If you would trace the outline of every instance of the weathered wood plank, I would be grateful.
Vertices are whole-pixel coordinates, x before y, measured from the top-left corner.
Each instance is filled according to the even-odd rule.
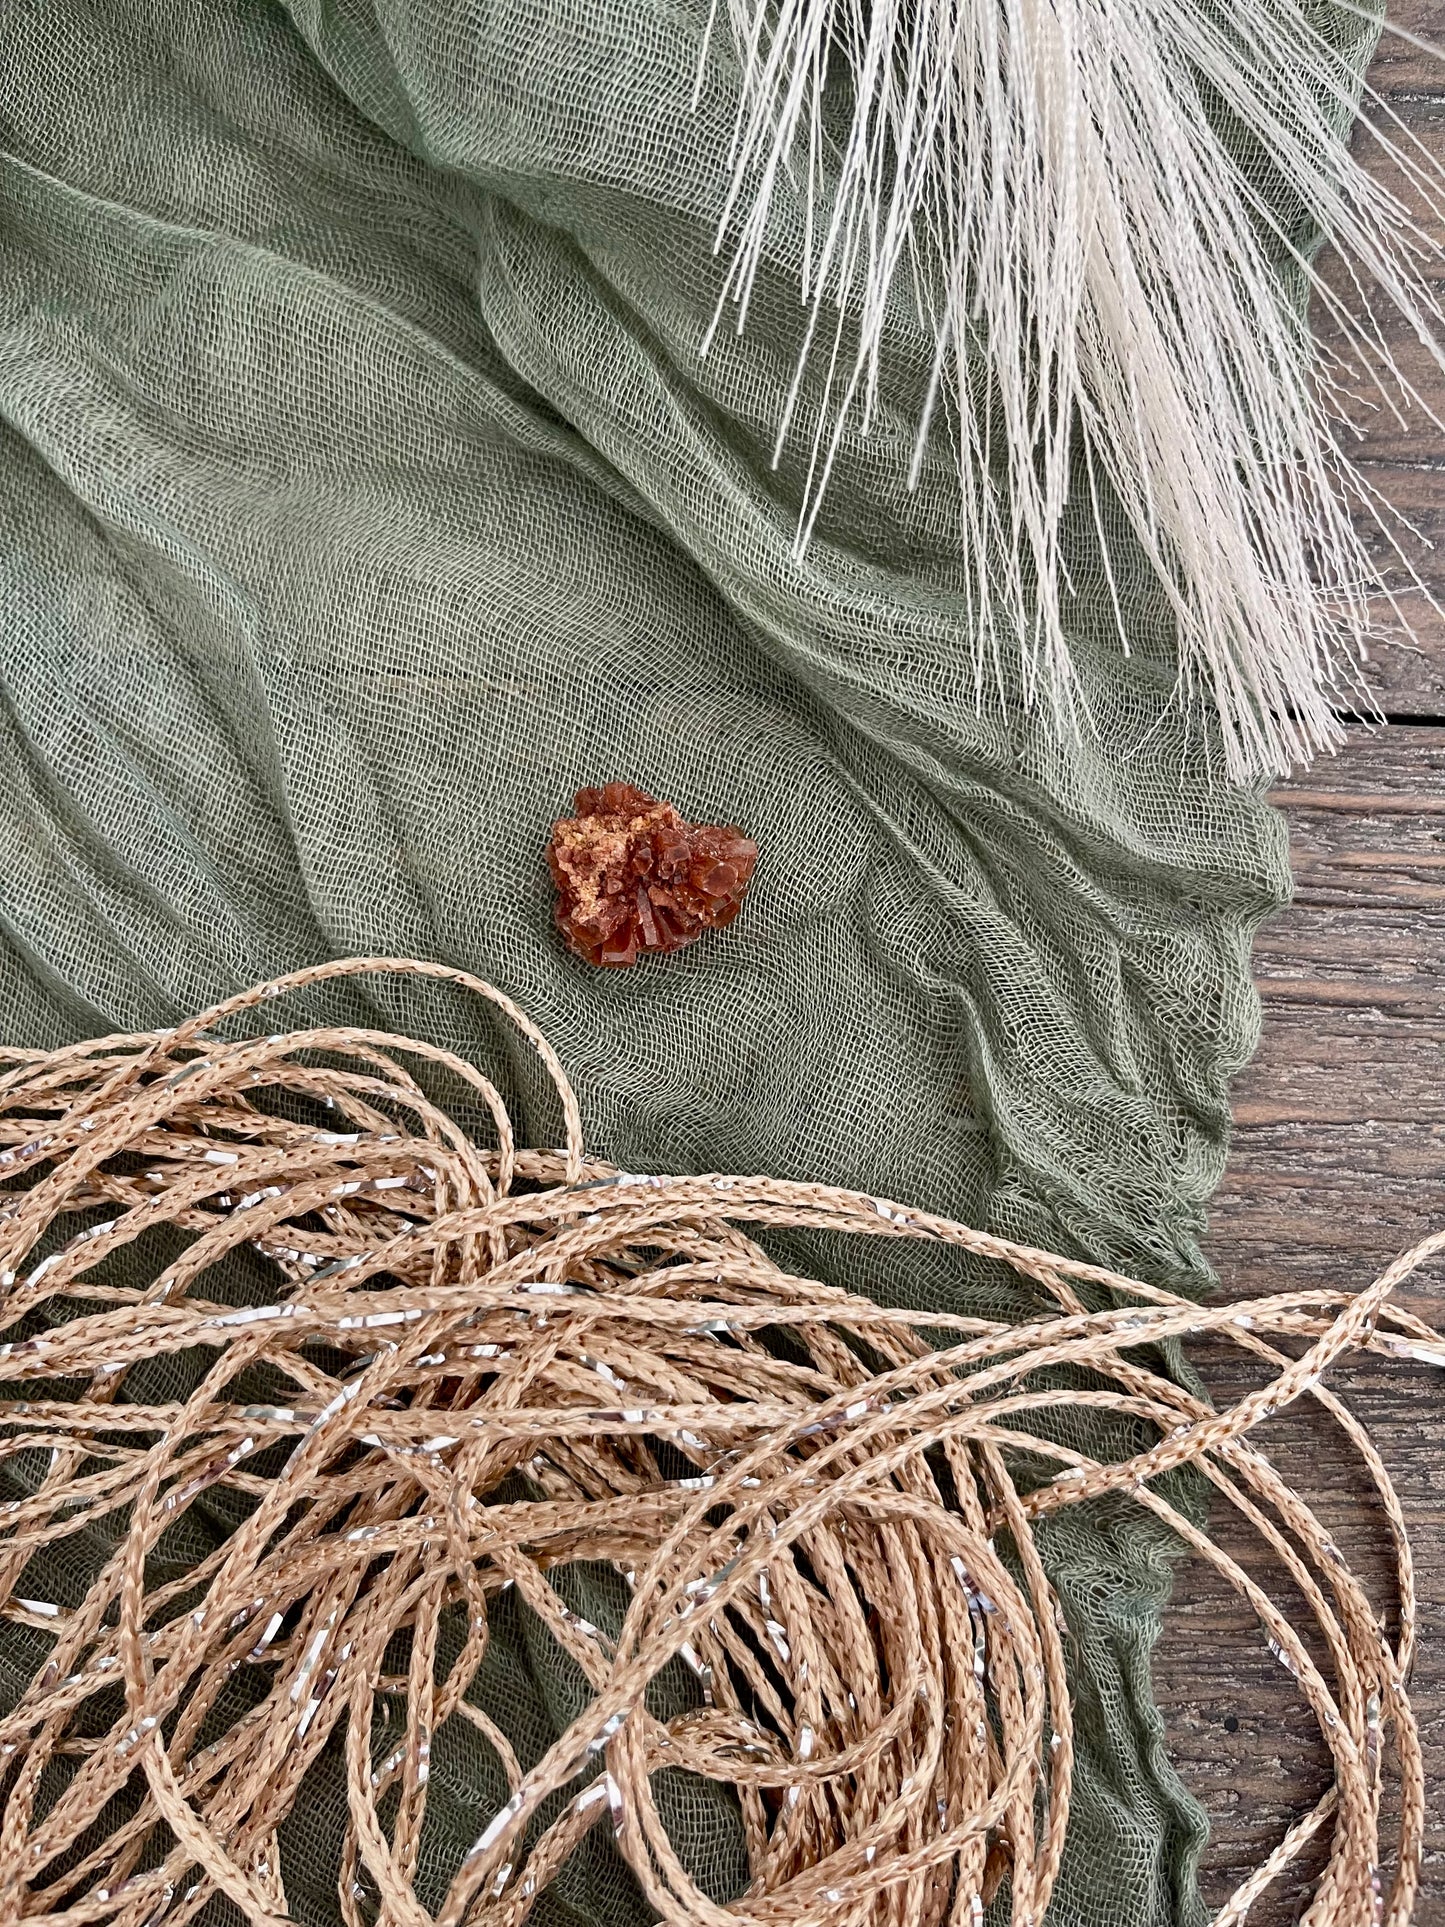
[[[1215,1206],[1210,1251],[1231,1296],[1295,1285],[1362,1285],[1401,1248],[1445,1221],[1445,729],[1395,728],[1354,736],[1346,749],[1279,793],[1290,820],[1298,890],[1295,905],[1261,931],[1255,958],[1266,1017],[1260,1055],[1237,1084],[1232,1159]],[[1328,1785],[1327,1754],[1297,1688],[1268,1652],[1253,1616],[1213,1574],[1193,1563],[1184,1569],[1154,1672],[1175,1759],[1214,1822],[1205,1875],[1208,1898],[1221,1901]],[[1365,1360],[1338,1370],[1333,1381],[1372,1430],[1400,1489],[1416,1547],[1423,1644],[1413,1681],[1433,1798],[1418,1927],[1445,1921],[1445,1380],[1445,1374],[1396,1362]],[[1315,1502],[1349,1559],[1387,1599],[1384,1528],[1348,1458],[1306,1414],[1289,1413],[1268,1424],[1260,1439],[1283,1474]],[[1296,1922],[1309,1881],[1290,1877],[1250,1915],[1255,1927]],[[1407,1301],[1423,1316],[1445,1324],[1445,1265],[1414,1286]],[[1199,1356],[1218,1397],[1245,1389],[1239,1366],[1217,1348]],[[1213,1530],[1232,1551],[1246,1551],[1248,1539],[1217,1511]]]
[[[1419,532],[1420,542],[1392,522],[1388,535],[1399,541],[1425,589],[1412,588],[1407,569],[1397,560],[1387,573],[1399,605],[1378,601],[1365,674],[1377,705],[1387,715],[1445,717],[1445,518],[1445,383],[1438,364],[1387,309],[1379,316],[1382,333],[1405,375],[1419,389],[1419,403],[1404,408],[1400,419],[1363,389],[1352,415],[1364,439],[1351,450],[1380,497]],[[1396,27],[1445,50],[1445,9],[1438,0],[1391,0],[1388,24],[1368,80],[1379,101],[1367,103],[1366,114],[1404,145],[1416,139],[1437,162],[1445,155],[1445,54],[1421,50],[1390,31]],[[1377,143],[1361,128],[1354,149],[1365,166],[1405,202],[1424,234],[1438,243],[1445,240],[1445,177],[1436,185],[1434,209],[1383,155]],[[1355,311],[1359,303],[1339,265],[1326,255],[1320,264],[1327,284]],[[1314,329],[1323,340],[1337,340],[1339,331],[1317,302]],[[1384,529],[1371,532],[1370,547],[1378,558],[1388,557],[1390,541]],[[1430,274],[1438,293],[1445,285],[1445,274]]]
[[[1403,36],[1412,35],[1434,45],[1444,39],[1439,0],[1389,0],[1387,26],[1369,76],[1370,87],[1394,104],[1411,101],[1445,100],[1445,80],[1438,57],[1411,45]]]
[[[1229,1294],[1259,1293],[1285,1285],[1362,1285],[1399,1250],[1445,1220],[1445,727],[1389,728],[1351,741],[1280,794],[1290,822],[1297,895],[1291,908],[1260,932],[1254,961],[1266,1013],[1260,1055],[1235,1089],[1233,1155],[1215,1206],[1210,1251]],[[1328,1785],[1327,1754],[1301,1696],[1266,1648],[1253,1616],[1210,1571],[1185,1567],[1154,1672],[1176,1760],[1213,1819],[1205,1892],[1221,1901]],[[1399,607],[1379,600],[1366,673],[1380,711],[1392,717],[1445,718],[1445,377],[1433,358],[1387,317],[1383,334],[1421,399],[1400,418],[1363,403],[1353,411],[1362,439],[1352,450],[1373,488],[1423,539],[1393,527],[1424,587],[1415,589],[1398,561],[1387,570]],[[1423,1645],[1413,1680],[1432,1798],[1418,1927],[1445,1922],[1445,1372],[1369,1359],[1338,1370],[1334,1381],[1372,1430],[1397,1480],[1416,1546]],[[1305,1413],[1272,1420],[1262,1441],[1285,1476],[1314,1499],[1352,1564],[1388,1597],[1384,1532],[1355,1469]],[[1432,155],[1445,160],[1445,60],[1386,33],[1369,84]],[[1297,1922],[1313,1864],[1281,1883],[1250,1915],[1255,1927]],[[1445,46],[1442,0],[1390,0],[1391,24]],[[1411,1289],[1412,1309],[1445,1324],[1445,1265]],[[1219,1397],[1244,1389],[1238,1364],[1221,1347],[1199,1357]],[[1409,189],[1402,194],[1431,238],[1445,241],[1445,218]],[[1363,131],[1355,152],[1396,191],[1402,187]],[[1235,1552],[1248,1541],[1216,1512],[1215,1534]],[[1347,280],[1325,258],[1326,283],[1349,300]],[[1389,560],[1387,532],[1370,531],[1371,553]],[[1327,342],[1337,331],[1318,303],[1315,329]]]

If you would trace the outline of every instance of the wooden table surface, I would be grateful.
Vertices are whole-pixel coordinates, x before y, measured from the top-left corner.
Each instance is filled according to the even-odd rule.
[[[1418,595],[1409,599],[1410,638],[1386,610],[1373,649],[1372,676],[1386,724],[1352,733],[1340,754],[1318,762],[1278,792],[1289,819],[1297,890],[1292,907],[1262,929],[1254,959],[1265,1015],[1260,1053],[1235,1087],[1233,1153],[1212,1217],[1211,1255],[1230,1296],[1308,1284],[1362,1287],[1397,1252],[1445,1221],[1445,624]],[[1296,1684],[1266,1650],[1253,1614],[1196,1562],[1183,1569],[1154,1673],[1176,1764],[1212,1817],[1205,1897],[1218,1905],[1329,1785],[1328,1757]],[[1423,1730],[1430,1811],[1417,1927],[1445,1927],[1445,1370],[1373,1360],[1337,1369],[1331,1381],[1371,1429],[1402,1495],[1417,1558],[1422,1641],[1412,1692]],[[1389,1597],[1382,1520],[1361,1501],[1355,1469],[1321,1426],[1290,1412],[1264,1425],[1256,1437],[1286,1477],[1317,1504],[1353,1564],[1376,1579],[1376,1599]],[[1376,416],[1361,452],[1377,485],[1437,547],[1415,563],[1437,600],[1445,605],[1445,432],[1417,413],[1409,431]],[[1432,153],[1445,163],[1445,62],[1385,38],[1370,79]],[[1287,1877],[1250,1913],[1250,1927],[1297,1922],[1311,1883]],[[1391,0],[1389,19],[1445,46],[1445,5],[1438,0]],[[1408,1303],[1445,1329],[1445,1261],[1416,1276]],[[1445,379],[1397,336],[1395,346],[1426,400],[1445,421]],[[1217,1353],[1200,1355],[1216,1397],[1245,1386]]]

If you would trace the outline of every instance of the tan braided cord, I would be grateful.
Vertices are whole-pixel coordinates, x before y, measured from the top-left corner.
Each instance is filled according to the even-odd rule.
[[[167,1032],[0,1054],[0,1455],[44,1468],[0,1510],[0,1613],[44,1651],[26,1691],[0,1719],[0,1919],[131,1926],[190,1921],[220,1892],[261,1927],[290,1919],[278,1831],[327,1744],[344,1755],[349,1823],[337,1879],[348,1927],[518,1927],[591,1827],[605,1825],[661,1919],[698,1927],[967,1927],[1006,1881],[1018,1927],[1044,1918],[1068,1826],[1072,1759],[1067,1630],[1032,1532],[1043,1515],[1114,1492],[1152,1510],[1238,1590],[1319,1720],[1335,1784],[1216,1917],[1226,1927],[1324,1829],[1330,1842],[1309,1919],[1317,1927],[1401,1927],[1415,1902],[1424,1810],[1421,1752],[1407,1685],[1415,1629],[1405,1522],[1379,1455],[1320,1375],[1345,1352],[1367,1346],[1445,1362],[1437,1337],[1391,1295],[1445,1240],[1426,1239],[1359,1294],[1314,1289],[1208,1306],[872,1196],[759,1177],[633,1175],[587,1156],[576,1100],[547,1041],[500,991],[440,965],[353,958],[257,987]],[[245,1015],[276,997],[358,972],[432,975],[490,999],[538,1052],[561,1101],[563,1148],[518,1148],[499,1092],[472,1065],[422,1042],[346,1025],[255,1036]],[[1019,1324],[889,1309],[785,1271],[743,1227],[943,1241],[1030,1280],[1039,1313]],[[1398,1569],[1393,1635],[1313,1512],[1249,1438],[1254,1425],[1299,1398],[1340,1429],[1385,1508]],[[529,1769],[472,1695],[499,1594],[515,1587],[592,1689],[584,1710]],[[478,1727],[505,1767],[511,1796],[478,1827],[435,1915],[416,1896],[433,1739],[452,1719]],[[737,1790],[751,1883],[726,1906],[700,1890],[660,1818],[653,1777],[671,1767]],[[1205,1333],[1228,1339],[1264,1368],[1268,1383],[1221,1411],[1162,1373],[1154,1346]],[[79,1604],[27,1597],[24,1573],[39,1553],[104,1523],[114,1552]],[[1130,1461],[1101,1465],[1049,1437],[1060,1401],[1134,1417],[1156,1442]],[[230,1499],[235,1523],[192,1573],[159,1578],[152,1554],[201,1496]],[[1246,1571],[1170,1500],[1186,1464],[1253,1530],[1260,1558]],[[630,1604],[610,1632],[572,1611],[552,1581],[579,1560],[623,1574]],[[204,1361],[192,1395],[156,1405],[126,1389],[138,1363],[184,1352]],[[275,1286],[264,1303],[209,1296],[219,1261],[242,1250],[265,1262]],[[421,1067],[467,1086],[493,1123],[483,1144],[422,1087]],[[109,1282],[106,1261],[168,1233],[145,1284]],[[682,1715],[655,1712],[648,1689],[680,1663],[693,1683]],[[1400,1790],[1397,1837],[1382,1840],[1382,1779],[1391,1755]],[[1278,1606],[1265,1581],[1284,1574],[1313,1624]],[[254,1686],[243,1711],[220,1717],[242,1670]],[[241,1402],[236,1384],[264,1373],[268,1402]],[[466,1633],[443,1655],[442,1626],[460,1614]]]

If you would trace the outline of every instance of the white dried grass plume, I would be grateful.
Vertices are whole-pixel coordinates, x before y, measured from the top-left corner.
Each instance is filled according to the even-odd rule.
[[[909,482],[915,482],[932,416],[951,419],[962,481],[961,538],[981,673],[1004,650],[1022,650],[1026,700],[1048,704],[1069,729],[1083,722],[1068,636],[1070,585],[1063,541],[1071,495],[1083,489],[1101,536],[1112,490],[1176,617],[1182,698],[1202,684],[1218,703],[1231,775],[1281,768],[1339,740],[1341,691],[1360,693],[1359,665],[1380,597],[1394,602],[1358,528],[1372,525],[1413,581],[1393,517],[1340,446],[1342,403],[1364,367],[1391,409],[1427,408],[1383,341],[1375,310],[1396,310],[1442,368],[1439,306],[1422,271],[1442,258],[1406,207],[1348,151],[1359,80],[1293,0],[726,0],[742,72],[741,102],[718,246],[733,249],[719,314],[733,303],[742,328],[776,193],[800,196],[807,221],[802,286],[812,319],[777,441],[786,441],[809,355],[831,358],[797,541],[806,545],[844,432],[865,432],[877,395],[885,327],[903,297],[916,302],[937,347]],[[1340,250],[1358,287],[1347,310],[1275,212],[1281,189]],[[1398,139],[1374,124],[1367,135],[1398,159],[1402,184],[1439,212],[1445,174],[1374,95]],[[1317,345],[1284,283],[1291,274],[1313,288],[1342,337],[1339,353]],[[852,124],[830,141],[821,108],[839,61],[846,63]],[[1238,156],[1252,142],[1263,152],[1278,189],[1269,197]],[[1368,16],[1348,4],[1337,11],[1368,35]],[[1115,618],[1128,648],[1120,597],[1109,582]]]

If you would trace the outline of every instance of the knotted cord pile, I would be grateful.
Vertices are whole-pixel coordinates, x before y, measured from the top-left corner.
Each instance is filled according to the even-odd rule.
[[[1406,1686],[1414,1637],[1412,1564],[1400,1507],[1371,1440],[1320,1378],[1333,1361],[1364,1345],[1444,1361],[1436,1336],[1390,1295],[1445,1239],[1428,1238],[1358,1294],[1317,1289],[1207,1306],[887,1200],[767,1177],[635,1175],[590,1157],[567,1076],[544,1037],[502,992],[442,966],[362,958],[321,965],[239,995],[171,1030],[0,1056],[0,1467],[20,1495],[0,1505],[0,1612],[39,1655],[30,1684],[0,1718],[0,1894],[5,1919],[184,1923],[221,1892],[263,1927],[291,1918],[278,1831],[323,1752],[343,1757],[350,1818],[337,1877],[345,1920],[426,1926],[416,1888],[436,1736],[455,1720],[481,1733],[511,1789],[454,1868],[437,1921],[519,1925],[592,1827],[609,1826],[646,1899],[665,1920],[711,1927],[975,1921],[1005,1879],[1019,1926],[1044,1916],[1068,1827],[1072,1756],[1068,1632],[1034,1534],[1048,1514],[1118,1493],[1156,1514],[1238,1590],[1319,1720],[1335,1784],[1216,1917],[1232,1923],[1322,1828],[1331,1836],[1315,1919],[1405,1922],[1416,1894],[1424,1806],[1420,1745]],[[332,978],[376,971],[444,979],[491,1001],[530,1042],[557,1087],[563,1147],[519,1148],[499,1090],[471,1063],[430,1043],[346,1025],[247,1035],[246,1014]],[[1038,1300],[1023,1323],[891,1309],[785,1271],[741,1227],[939,1241],[1014,1272]],[[1318,1517],[1249,1438],[1255,1424],[1302,1397],[1340,1428],[1381,1499],[1396,1553],[1398,1632],[1393,1637]],[[592,1694],[542,1757],[525,1762],[473,1693],[499,1594],[514,1587]],[[702,1890],[662,1821],[654,1776],[669,1768],[736,1789],[751,1883],[726,1905]],[[1222,1411],[1162,1373],[1154,1347],[1203,1333],[1227,1339],[1267,1370],[1268,1382]],[[1061,1400],[1141,1420],[1152,1443],[1124,1463],[1098,1463],[1049,1435]],[[1179,1507],[1168,1474],[1188,1465],[1254,1531],[1259,1572],[1244,1569]],[[32,1598],[26,1573],[76,1535],[100,1531],[114,1548],[83,1597]],[[618,1626],[596,1626],[566,1603],[558,1572],[585,1560],[621,1574],[629,1600]],[[231,1525],[181,1578],[157,1556],[201,1500]],[[455,1078],[491,1113],[493,1142],[483,1146],[422,1085]],[[160,1402],[144,1395],[148,1360],[196,1360],[190,1395]],[[1398,1838],[1382,1842],[1380,1779],[1393,1754],[1400,1784]],[[235,1299],[236,1254],[272,1277],[270,1296]],[[1271,1597],[1271,1572],[1309,1607],[1306,1629]]]

